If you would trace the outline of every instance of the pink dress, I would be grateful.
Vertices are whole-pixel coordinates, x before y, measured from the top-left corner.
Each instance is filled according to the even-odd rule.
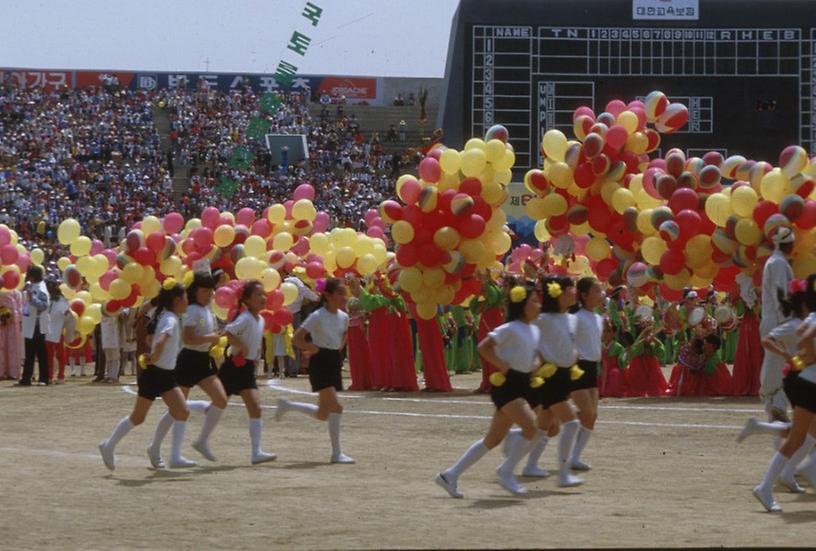
[[[13,291],[0,293],[0,308],[7,308],[10,312],[10,318],[6,325],[0,325],[0,379],[19,379],[22,361],[23,342],[21,321],[22,317],[22,294],[17,290]]]

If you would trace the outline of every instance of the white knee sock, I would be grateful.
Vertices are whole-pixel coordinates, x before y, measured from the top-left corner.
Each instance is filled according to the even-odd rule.
[[[570,460],[574,446],[576,437],[579,427],[579,420],[572,420],[562,425],[558,446],[559,465],[559,469],[562,475],[566,475],[570,474]]]
[[[759,433],[770,434],[776,436],[781,436],[782,432],[790,428],[791,424],[781,421],[771,421],[767,422],[757,421],[754,426],[753,433]]]
[[[291,410],[300,412],[304,414],[312,417],[316,417],[318,410],[318,406],[312,404],[300,402],[295,402],[284,400],[286,410]]]
[[[466,470],[472,466],[482,458],[489,450],[485,445],[482,438],[470,446],[466,452],[461,457],[453,466],[446,470],[444,474],[457,478]]]
[[[816,443],[816,439],[812,436],[809,433],[801,447],[792,455],[779,476],[784,480],[793,480],[795,475],[796,470],[799,465],[808,455]]]
[[[335,456],[342,454],[340,443],[340,423],[342,414],[338,413],[330,413],[328,420],[328,427],[331,443],[332,451],[332,455]]]
[[[186,421],[179,421],[177,420],[173,422],[172,429],[172,442],[171,461],[175,463],[181,462],[182,458],[181,449],[183,445],[184,437],[186,429]]]
[[[118,423],[113,432],[107,440],[106,445],[109,449],[113,450],[120,440],[129,432],[133,429],[135,425],[132,422],[129,416],[123,419]]]
[[[547,431],[538,429],[537,433],[532,442],[528,457],[527,466],[528,469],[532,469],[538,467],[539,460],[545,450],[549,439]]]
[[[770,492],[772,489],[775,482],[778,478],[789,459],[780,452],[776,452],[759,487],[761,491]]]
[[[571,458],[571,462],[578,461],[591,436],[593,431],[583,426],[581,426],[576,437],[575,443]]]
[[[201,400],[187,400],[187,405],[190,411],[194,411],[202,413],[206,413],[211,403],[212,402]]]
[[[167,434],[173,426],[174,420],[171,416],[168,409],[159,420],[156,427],[153,438],[149,446],[149,449],[154,450],[157,454],[160,449],[162,443]]]
[[[261,453],[262,420],[261,418],[253,419],[255,418],[250,418],[249,422],[249,426],[251,441],[252,456],[256,456]]]
[[[218,408],[214,406],[211,406],[206,413],[204,422],[200,433],[197,440],[199,442],[206,442],[223,414],[224,409]]]
[[[522,436],[518,438],[515,438],[513,444],[508,451],[508,454],[505,460],[496,471],[501,475],[508,475],[512,474],[518,464],[530,450],[534,440],[528,440]]]

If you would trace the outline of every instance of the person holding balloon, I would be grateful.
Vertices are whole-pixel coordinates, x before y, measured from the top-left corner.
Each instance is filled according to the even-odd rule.
[[[474,301],[478,322],[477,341],[481,342],[490,332],[503,323],[504,315],[502,288],[490,277],[489,271],[482,276],[482,294]],[[489,377],[497,369],[487,361],[482,360],[482,381],[476,392],[481,393],[486,393],[490,391]]]
[[[43,268],[39,266],[30,266],[27,272],[27,279],[24,292],[23,315],[22,329],[25,340],[25,354],[23,374],[16,386],[31,386],[35,359],[39,365],[39,382],[43,385],[49,385],[47,352],[44,335],[48,333],[49,323],[48,309],[50,302],[48,291],[43,279]]]
[[[349,321],[349,315],[342,310],[346,302],[346,288],[341,279],[330,278],[322,281],[321,290],[322,299],[320,307],[309,315],[294,335],[294,345],[306,352],[310,352],[309,367],[309,376],[312,392],[318,392],[318,405],[290,401],[282,398],[278,400],[275,418],[279,422],[288,411],[297,411],[320,421],[327,421],[332,449],[330,461],[336,464],[354,464],[355,460],[342,452],[340,441],[340,425],[343,408],[338,399],[337,392],[342,390],[342,349],[346,346]],[[307,335],[311,336],[311,343],[306,340]]]
[[[187,406],[192,411],[199,411],[205,414],[205,420],[199,436],[192,444],[193,448],[210,461],[216,460],[208,445],[208,439],[220,419],[227,404],[226,392],[218,376],[214,360],[211,358],[210,351],[221,339],[216,322],[211,310],[211,304],[216,282],[209,272],[194,272],[192,284],[186,290],[188,305],[182,321],[182,347],[178,356],[174,372],[182,393],[187,398],[192,387],[199,386],[210,398],[210,402],[199,400],[187,400]],[[173,421],[171,414],[167,410],[158,422],[153,439],[147,450],[151,463],[156,468],[163,467],[160,451],[162,441],[171,428]]]
[[[170,468],[182,468],[196,466],[195,462],[186,459],[181,454],[189,411],[182,393],[175,378],[174,371],[181,343],[181,332],[179,318],[185,311],[187,303],[184,287],[169,277],[163,284],[157,299],[158,304],[156,314],[149,326],[148,333],[153,335],[150,352],[144,360],[145,368],[137,379],[138,395],[132,413],[117,424],[110,436],[98,446],[105,466],[112,472],[115,468],[115,449],[120,440],[135,427],[143,423],[148,412],[157,397],[161,397],[167,406],[174,421],[172,428],[172,450]]]
[[[256,363],[261,360],[263,351],[263,336],[265,324],[264,317],[259,314],[266,307],[267,299],[262,283],[256,279],[243,282],[238,299],[239,307],[243,308],[227,326],[224,331],[229,343],[230,352],[224,361],[218,373],[218,377],[227,395],[239,395],[244,402],[249,418],[249,428],[251,440],[251,464],[258,464],[273,461],[277,458],[276,454],[264,452],[261,447],[262,433],[262,411],[260,403],[260,396],[256,380]],[[206,456],[204,445],[200,446],[200,452]]]
[[[540,384],[540,380],[535,380],[540,333],[535,321],[540,306],[537,294],[532,285],[517,285],[511,289],[508,297],[506,322],[492,331],[478,344],[478,351],[482,358],[496,367],[498,371],[491,375],[491,400],[496,408],[486,435],[473,443],[454,464],[436,475],[435,482],[454,498],[464,498],[457,485],[460,476],[505,439],[514,423],[520,427],[519,437],[497,471],[497,479],[499,484],[514,495],[525,494],[526,490],[517,480],[513,471],[529,450],[537,433],[535,413],[532,408],[536,403],[536,397],[532,385]]]
[[[650,397],[663,396],[669,387],[658,362],[658,358],[663,356],[663,346],[656,334],[651,308],[642,306],[636,310],[636,337],[628,349],[629,365],[625,371],[625,381],[627,389],[626,397]]]

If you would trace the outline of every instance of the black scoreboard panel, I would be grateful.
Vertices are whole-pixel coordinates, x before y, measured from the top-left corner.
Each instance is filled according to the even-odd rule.
[[[461,10],[480,2],[466,0],[460,8],[458,31],[463,40],[455,50],[465,58],[457,67],[464,72],[458,81],[449,64],[449,88],[446,111],[451,111],[457,86],[461,82],[460,113],[445,113],[445,131],[456,139],[456,123],[461,122],[462,139],[483,134],[492,124],[503,124],[510,130],[519,172],[541,165],[540,138],[548,128],[557,128],[572,136],[572,113],[577,106],[588,105],[600,112],[609,100],[619,98],[628,101],[658,89],[689,107],[689,124],[674,135],[664,136],[662,149],[679,146],[693,155],[712,150],[775,162],[781,148],[797,142],[816,155],[816,28],[798,27],[805,21],[816,26],[816,2],[811,3],[809,19],[777,12],[785,0],[752,3],[778,7],[772,26],[712,26],[704,17],[710,5],[725,3],[700,1],[701,21],[691,22],[633,21],[619,12],[626,6],[630,17],[633,3],[611,0],[597,9],[575,9],[582,1],[564,2],[565,13],[557,17],[559,2],[541,2],[552,7],[533,18],[517,17],[526,24],[509,25],[512,14],[497,15],[495,24],[487,17],[469,17],[479,21],[469,24]],[[550,19],[582,21],[583,25],[541,24]],[[617,6],[616,17],[605,17],[605,6]],[[586,24],[607,19],[618,24],[607,26]],[[742,19],[751,21],[751,9],[746,5]],[[789,19],[787,27],[778,22]]]

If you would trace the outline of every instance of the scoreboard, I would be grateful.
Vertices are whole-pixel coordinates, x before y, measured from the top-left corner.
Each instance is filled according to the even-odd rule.
[[[547,129],[557,128],[572,136],[572,111],[585,104],[600,112],[609,100],[619,98],[628,101],[658,89],[689,107],[689,124],[677,133],[663,138],[662,148],[679,146],[693,156],[712,150],[775,162],[781,148],[796,142],[816,155],[816,28],[801,28],[803,21],[816,26],[816,3],[811,4],[810,17],[797,16],[796,10],[778,10],[773,26],[710,25],[719,18],[703,19],[709,6],[728,2],[700,2],[701,21],[635,21],[621,25],[621,10],[626,8],[631,19],[633,2],[610,0],[596,10],[579,8],[584,2],[542,2],[537,5],[551,7],[517,19],[525,24],[507,24],[513,15],[500,15],[495,23],[472,13],[473,25],[460,21],[458,53],[464,56],[463,75],[453,75],[449,58],[449,85],[443,124],[448,138],[479,136],[495,123],[507,126],[516,151],[518,172],[541,165],[540,138]],[[462,9],[478,7],[479,1],[463,1],[458,18],[468,20]],[[755,4],[785,6],[785,0],[770,2],[739,2],[748,8]],[[461,110],[450,109],[459,90]],[[616,25],[589,25],[606,19],[615,20]],[[607,17],[610,5],[619,8],[615,17]],[[753,19],[749,8],[741,24]],[[562,24],[572,19],[584,24]],[[558,19],[557,24],[548,24],[548,19]],[[777,24],[789,19],[789,26]]]

